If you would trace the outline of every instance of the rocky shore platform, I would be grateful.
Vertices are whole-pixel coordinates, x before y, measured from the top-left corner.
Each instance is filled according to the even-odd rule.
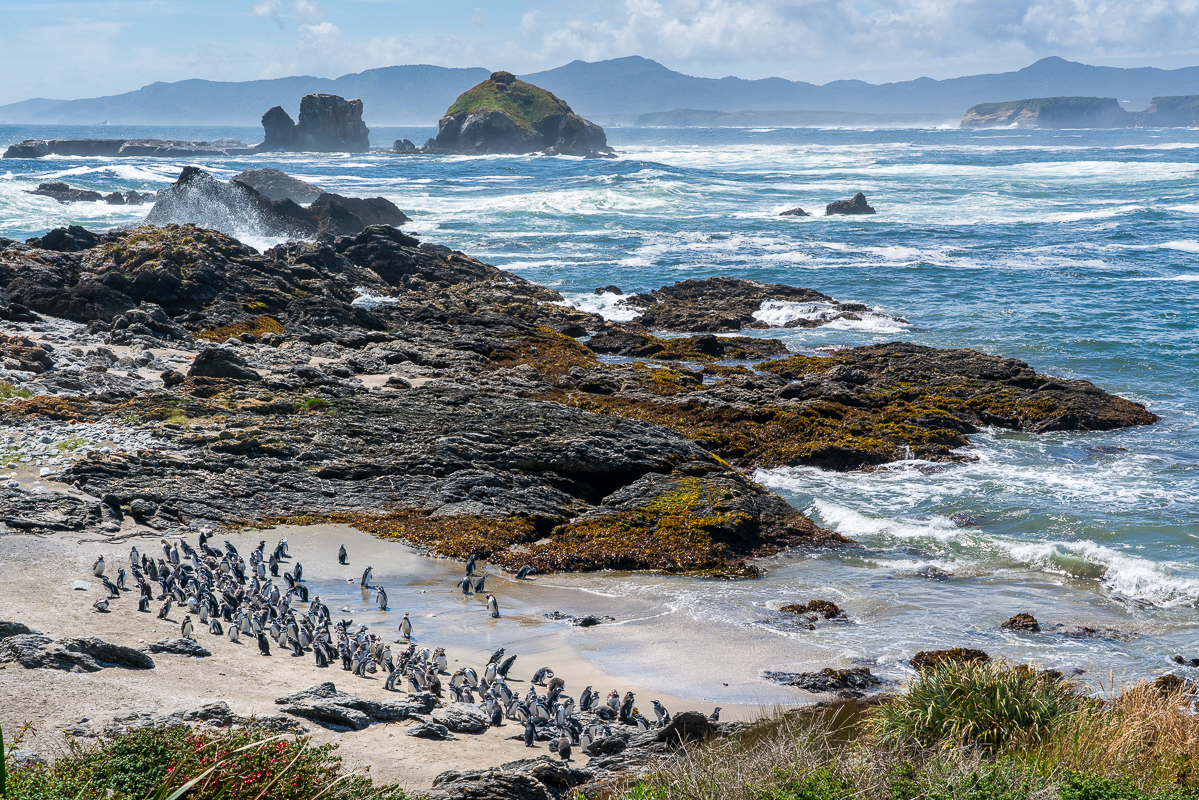
[[[810,325],[868,311],[808,289],[722,278],[685,282],[623,300],[643,314],[619,325],[569,306],[557,292],[385,225],[321,242],[290,242],[261,253],[215,230],[172,224],[99,234],[61,229],[23,244],[0,239],[0,278],[5,436],[12,476],[0,502],[0,519],[9,530],[115,531],[126,518],[164,533],[281,522],[341,522],[445,556],[479,555],[510,571],[528,565],[541,572],[620,569],[752,577],[755,558],[792,547],[850,546],[747,478],[750,468],[802,464],[841,470],[867,468],[910,457],[946,462],[968,459],[968,435],[984,426],[1026,431],[1103,430],[1157,421],[1147,409],[1082,381],[1046,377],[1022,362],[969,350],[940,350],[899,342],[820,353],[792,353],[779,341],[709,333],[765,325],[753,315],[765,302],[811,303],[823,310]],[[62,490],[34,493],[22,485],[23,470],[35,467]],[[660,337],[665,328],[698,334]]]

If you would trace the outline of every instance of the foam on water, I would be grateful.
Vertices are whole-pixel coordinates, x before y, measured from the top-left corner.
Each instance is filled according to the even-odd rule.
[[[589,313],[596,313],[609,320],[616,321],[630,321],[635,319],[643,313],[621,302],[624,296],[606,292],[602,294],[576,292],[574,293],[563,293],[564,300],[562,305],[570,306]]]

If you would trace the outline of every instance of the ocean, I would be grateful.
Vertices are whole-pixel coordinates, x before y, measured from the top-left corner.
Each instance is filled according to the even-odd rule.
[[[452,157],[293,154],[188,160],[70,158],[0,162],[0,236],[23,239],[69,223],[96,229],[137,224],[149,206],[64,205],[23,192],[51,179],[101,191],[162,188],[191,162],[224,179],[248,167],[274,167],[346,195],[388,197],[413,218],[409,230],[556,289],[574,305],[619,319],[630,315],[594,288],[614,283],[630,293],[685,279],[725,275],[804,286],[905,319],[899,324],[880,315],[816,329],[776,329],[751,334],[781,338],[795,351],[902,340],[940,347],[967,347],[1024,360],[1042,373],[1085,380],[1145,404],[1162,418],[1156,426],[1109,432],[1030,435],[992,429],[972,436],[966,463],[949,466],[909,460],[872,472],[835,473],[809,468],[763,470],[754,477],[819,522],[863,544],[864,550],[786,554],[764,561],[765,578],[736,582],[619,574],[544,577],[541,581],[585,593],[598,606],[628,601],[658,627],[732,644],[752,670],[864,664],[889,680],[909,674],[906,659],[922,648],[976,647],[1000,657],[1117,682],[1179,669],[1168,657],[1199,653],[1199,129],[1039,130],[609,129],[618,160],[586,160],[532,156]],[[0,126],[0,143],[54,136],[260,139],[257,129]],[[591,655],[614,670],[635,666],[677,686],[667,649],[612,642]],[[848,621],[798,630],[775,611],[782,603],[829,598],[848,611]],[[862,191],[879,213],[872,217],[824,217],[823,205]],[[1019,612],[1031,612],[1047,629],[1038,635],[1002,631],[998,623]],[[422,143],[432,129],[373,130],[376,146],[403,136]],[[692,675],[696,696],[727,696],[731,690]],[[766,695],[748,683],[730,701],[751,702]],[[252,230],[237,235],[260,249],[275,243]],[[780,321],[797,311],[782,305],[764,311]],[[796,205],[818,216],[779,217]],[[629,631],[628,643],[654,639]]]

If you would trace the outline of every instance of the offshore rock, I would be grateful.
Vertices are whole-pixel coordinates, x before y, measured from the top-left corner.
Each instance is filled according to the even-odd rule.
[[[363,199],[346,197],[331,193],[322,193],[307,209],[315,221],[318,233],[340,236],[354,235],[371,226],[384,225],[399,227],[411,219],[390,201],[381,197]]]
[[[1137,118],[1128,112],[1113,98],[1085,97],[1048,97],[978,104],[968,110],[961,123],[961,128],[1009,127],[1013,125],[1023,128],[1119,128],[1132,126]]]
[[[240,140],[222,139],[211,141],[189,141],[142,139],[66,139],[40,140],[32,139],[10,146],[2,158],[33,159],[51,155],[121,157],[148,156],[178,158],[201,156],[221,156],[246,154],[250,152]]]
[[[28,194],[50,197],[63,204],[73,202],[97,202],[105,198],[102,194],[95,191],[71,188],[68,184],[61,182],[40,183],[36,190],[28,190]]]
[[[269,236],[305,237],[315,234],[315,226],[309,213],[290,200],[271,201],[246,184],[237,181],[222,182],[197,167],[185,167],[174,184],[159,192],[158,198],[146,218],[146,223],[160,226],[168,224],[195,224],[229,233],[246,230]]]
[[[1199,95],[1175,96],[1155,97],[1143,113],[1137,117],[1137,125],[1145,127],[1192,127],[1199,126]]]
[[[265,135],[264,141],[253,149],[257,151],[283,150],[309,152],[365,152],[370,149],[369,130],[362,121],[363,105],[361,99],[348,100],[331,94],[312,94],[302,97],[298,122],[293,123],[289,115],[280,107],[276,106],[266,112],[262,119]]]
[[[868,215],[876,213],[874,208],[869,205],[864,194],[859,192],[852,199],[835,201],[827,205],[826,210],[826,215]]]
[[[781,212],[778,216],[786,216],[807,217],[812,215],[802,209],[801,207],[797,207]]]
[[[496,72],[487,80],[461,95],[449,108],[439,123],[439,134],[422,148],[421,152],[471,154],[544,152],[552,154],[592,157],[613,155],[601,127],[576,115],[566,103],[545,90],[517,79],[509,72]]]
[[[1002,629],[1030,632],[1039,632],[1041,627],[1037,620],[1030,614],[1021,612],[1000,625]]]
[[[250,169],[236,175],[230,179],[249,186],[271,201],[289,200],[301,205],[307,205],[316,200],[324,191],[319,187],[275,169]]]

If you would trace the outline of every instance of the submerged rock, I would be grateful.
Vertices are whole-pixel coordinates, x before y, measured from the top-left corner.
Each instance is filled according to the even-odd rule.
[[[766,672],[765,676],[769,679],[815,693],[833,693],[843,697],[862,697],[867,692],[881,685],[882,681],[865,666],[838,670],[827,667],[817,672],[789,673]]]
[[[9,146],[2,158],[21,159],[34,159],[51,155],[118,157],[146,156],[178,158],[201,156],[222,156],[247,154],[251,152],[239,139],[220,139],[212,141],[188,141],[145,139],[65,139],[43,140],[31,139]]]
[[[812,600],[805,604],[791,604],[782,606],[779,611],[796,614],[809,614],[828,619],[832,619],[844,616],[844,612],[834,603],[824,600]]]
[[[954,648],[943,650],[921,651],[911,658],[910,662],[913,668],[919,671],[936,668],[944,664],[955,663],[990,662],[990,656],[982,650],[967,648]]]
[[[78,202],[97,202],[105,198],[102,194],[95,191],[71,188],[68,184],[61,182],[40,183],[36,190],[28,190],[28,194],[50,197],[61,203]]]
[[[779,214],[779,216],[786,216],[807,217],[812,215],[798,207],[788,210],[784,211]]]

